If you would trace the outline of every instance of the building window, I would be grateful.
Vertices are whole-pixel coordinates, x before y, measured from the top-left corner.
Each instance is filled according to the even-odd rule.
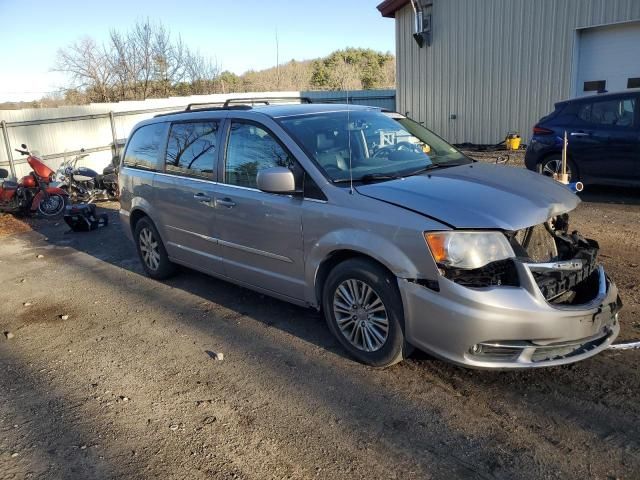
[[[592,91],[599,92],[605,92],[606,82],[605,80],[599,80],[597,81],[590,81],[584,82],[584,84],[583,91],[588,92]]]
[[[411,0],[411,2],[415,12],[415,30],[414,37],[420,48],[425,45],[430,46],[432,38],[431,36],[432,16],[432,0]]]
[[[637,77],[633,78],[628,78],[627,87],[628,88],[640,88],[640,77]]]

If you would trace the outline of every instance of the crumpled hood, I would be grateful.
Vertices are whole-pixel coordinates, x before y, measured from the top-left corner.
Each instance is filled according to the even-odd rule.
[[[415,211],[441,221],[456,228],[469,228],[517,230],[542,223],[551,217],[573,210],[580,202],[580,198],[566,187],[544,176],[524,169],[480,163],[437,169],[423,174],[390,181],[358,186],[357,190],[360,194]]]

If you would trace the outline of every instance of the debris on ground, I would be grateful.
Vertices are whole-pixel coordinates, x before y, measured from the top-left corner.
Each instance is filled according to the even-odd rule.
[[[25,221],[17,218],[12,215],[8,214],[0,215],[0,237],[10,236],[14,234],[26,232],[32,230],[32,227]]]
[[[9,331],[5,331],[4,334],[7,339],[13,339],[15,335],[13,333]]]
[[[637,341],[633,342],[627,342],[623,343],[613,344],[608,347],[609,349],[618,350],[623,350],[640,349],[640,341]]]
[[[32,303],[30,302],[24,302],[23,305],[24,307],[28,307],[32,305]]]
[[[45,258],[44,257],[44,255],[40,254],[39,254],[35,257],[39,259]]]
[[[69,319],[69,315],[63,314],[65,315],[60,315],[60,319],[63,320],[67,320]]]
[[[224,354],[220,352],[215,352],[207,350],[204,352],[211,358],[215,360],[220,361],[224,360]]]

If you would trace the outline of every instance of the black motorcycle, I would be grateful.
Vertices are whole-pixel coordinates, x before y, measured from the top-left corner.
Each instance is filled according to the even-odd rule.
[[[60,188],[67,190],[72,200],[76,202],[92,203],[97,201],[118,200],[119,196],[118,179],[118,157],[113,157],[111,164],[104,168],[102,174],[100,174],[90,168],[82,166],[77,166],[78,161],[88,156],[82,149],[81,153],[71,160],[65,161],[61,164],[56,173],[56,180]]]

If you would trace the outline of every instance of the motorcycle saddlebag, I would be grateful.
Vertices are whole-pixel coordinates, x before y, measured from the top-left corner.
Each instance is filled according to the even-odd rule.
[[[104,213],[100,214],[96,214],[96,206],[93,204],[79,204],[77,205],[68,205],[65,210],[64,219],[73,231],[80,232],[84,232],[91,231],[108,224],[108,215]]]

